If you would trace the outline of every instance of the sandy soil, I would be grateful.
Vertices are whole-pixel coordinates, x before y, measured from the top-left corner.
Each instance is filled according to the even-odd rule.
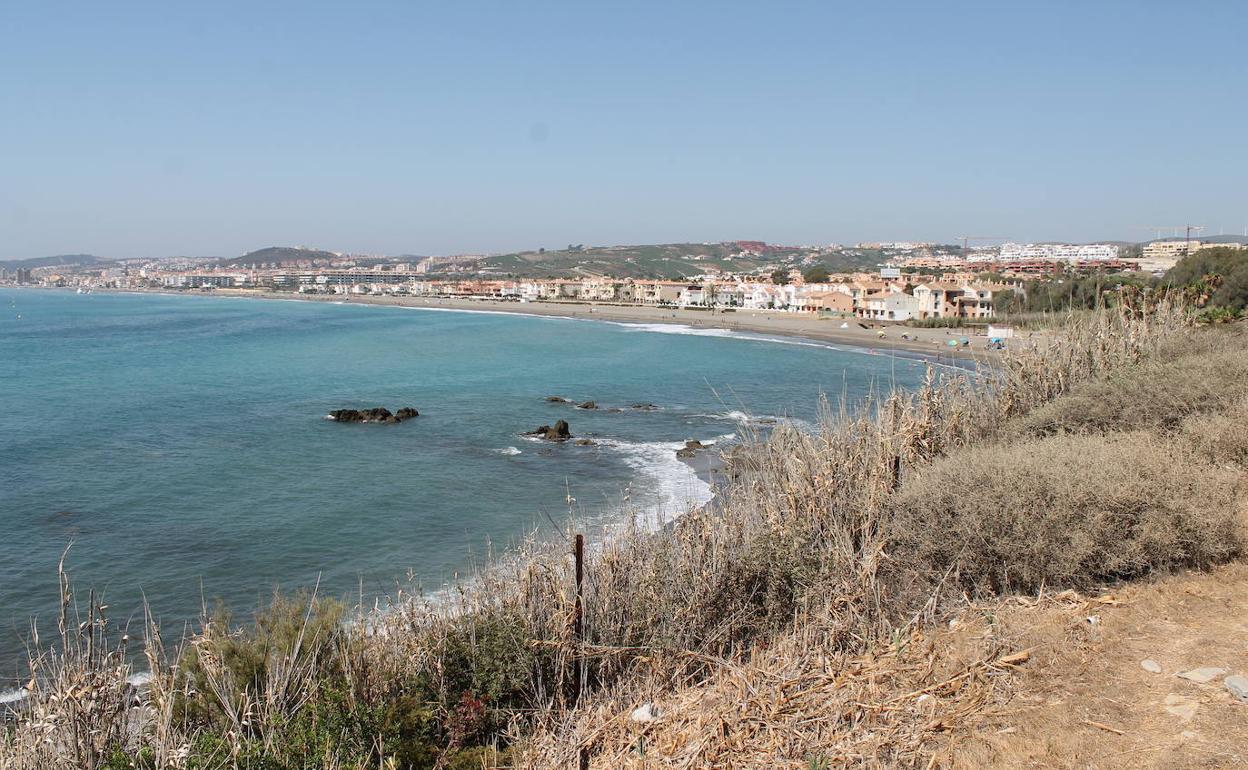
[[[953,748],[951,765],[960,768],[1003,767],[1032,768],[1215,768],[1248,767],[1248,703],[1237,702],[1222,683],[1231,674],[1248,675],[1248,565],[1239,562],[1205,574],[1194,573],[1126,587],[1096,600],[1057,611],[1022,606],[1006,609],[992,621],[1018,632],[1016,644],[1033,649],[1032,661],[1022,668],[1001,711],[976,737]],[[1203,667],[1219,668],[1225,671],[1204,684],[1178,677],[1179,673]],[[1156,661],[1161,671],[1155,674],[1141,667],[1142,660]]]
[[[890,324],[862,324],[855,319],[821,318],[807,314],[749,310],[721,311],[679,309],[593,303],[532,302],[528,303],[485,300],[374,296],[317,295],[222,289],[212,293],[221,296],[239,296],[433,308],[486,311],[631,323],[661,323],[799,337],[882,352],[919,353],[935,358],[990,359],[997,353],[987,349],[987,336],[967,329],[919,329]],[[949,340],[970,340],[970,347],[949,348]],[[910,335],[909,341],[901,339],[903,333]],[[1015,344],[1027,344],[1026,338]]]
[[[962,770],[1060,768],[1102,770],[1248,767],[1248,703],[1237,702],[1222,682],[1228,674],[1248,674],[1248,565],[1238,562],[1210,572],[1171,576],[1090,596],[1068,591],[968,607],[942,622],[852,657],[821,646],[819,623],[811,623],[738,661],[707,660],[715,665],[703,683],[671,687],[669,678],[636,681],[549,733],[539,733],[525,767],[568,767],[579,746],[593,745],[593,768],[703,770],[887,768]],[[1202,666],[1226,670],[1201,684],[1176,675]],[[659,717],[639,723],[629,712],[646,701],[654,703]],[[1140,666],[1143,660],[1156,661],[1161,670],[1155,673]]]

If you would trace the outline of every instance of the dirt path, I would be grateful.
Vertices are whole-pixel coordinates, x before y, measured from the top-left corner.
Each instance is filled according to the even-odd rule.
[[[1248,767],[1248,704],[1236,702],[1222,681],[1231,674],[1248,675],[1248,565],[1235,564],[1204,574],[1164,579],[1150,585],[1129,586],[1102,604],[1073,604],[1063,610],[1042,611],[1021,606],[1004,609],[1000,619],[1022,644],[1034,648],[1032,659],[1015,680],[999,715],[969,740],[954,742],[950,765],[957,767],[1081,768],[1217,768]],[[1205,684],[1190,681],[1176,674],[1203,667],[1225,669]],[[1160,665],[1159,673],[1150,672],[1140,664],[1147,659]]]

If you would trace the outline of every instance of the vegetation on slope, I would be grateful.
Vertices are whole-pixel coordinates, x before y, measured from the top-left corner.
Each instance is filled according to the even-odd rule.
[[[1248,249],[1220,247],[1200,250],[1184,258],[1167,274],[1166,279],[1174,285],[1198,287],[1201,293],[1199,299],[1203,306],[1241,313],[1248,307]]]
[[[1021,291],[1005,290],[994,295],[994,309],[1001,314],[1049,313],[1093,309],[1136,301],[1143,294],[1164,289],[1183,290],[1186,302],[1203,311],[1204,320],[1223,321],[1237,319],[1248,307],[1248,249],[1218,247],[1199,250],[1183,258],[1161,279],[1147,273],[1085,274],[1065,273],[1027,281]]]
[[[606,723],[621,720],[639,703],[719,676],[800,633],[800,648],[850,678],[885,649],[897,656],[949,606],[967,597],[1048,585],[1077,586],[1221,561],[1243,548],[1235,513],[1243,498],[1232,474],[1209,459],[1240,456],[1244,446],[1211,420],[1224,406],[1196,399],[1162,422],[1142,420],[1130,435],[1078,423],[1061,405],[1147,366],[1180,377],[1164,363],[1187,333],[1184,314],[1164,306],[1086,316],[1045,347],[1019,353],[983,376],[932,375],[925,387],[832,411],[813,434],[782,427],[732,458],[733,480],[714,509],[689,514],[668,528],[636,526],[589,550],[582,600],[565,544],[534,541],[437,604],[411,598],[380,615],[346,617],[341,605],[321,599],[276,600],[251,628],[210,616],[182,650],[165,651],[151,632],[146,653],[153,678],[142,708],[131,708],[124,655],[103,640],[107,624],[93,613],[89,623],[66,622],[60,646],[33,662],[31,695],[0,743],[0,763],[17,768],[56,766],[305,768],[406,767],[531,767],[606,766],[639,748],[602,742]],[[1239,329],[1203,333],[1186,347],[1193,358],[1227,355],[1214,375],[1228,388],[1247,358]],[[805,751],[827,754],[847,727],[826,733],[799,732],[776,762],[805,767]],[[913,742],[877,747],[881,764],[923,752],[923,730]],[[933,674],[915,669],[913,679],[898,678],[896,698]],[[1027,422],[1046,408],[1052,412],[1042,423]],[[1243,400],[1231,398],[1224,408],[1243,410]]]
[[[296,264],[302,262],[328,262],[340,258],[332,252],[314,249],[275,246],[259,249],[237,257],[222,259],[217,264],[222,267],[255,267],[273,264]]]
[[[466,267],[472,272],[481,271],[512,277],[543,278],[584,278],[598,276],[621,278],[678,280],[714,272],[753,273],[779,265],[786,269],[809,269],[813,265],[832,273],[874,269],[883,259],[879,252],[842,251],[830,252],[801,249],[772,248],[764,254],[736,255],[742,250],[733,243],[680,243],[630,246],[595,246],[571,245],[564,249],[531,251],[489,256],[476,260],[470,265],[449,265],[439,271],[460,272]]]

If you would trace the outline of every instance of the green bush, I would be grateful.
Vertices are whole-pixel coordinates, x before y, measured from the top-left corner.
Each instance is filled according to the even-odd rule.
[[[549,668],[549,662],[542,660],[529,644],[531,637],[522,617],[486,612],[480,612],[463,618],[451,628],[441,642],[439,651],[443,676],[442,688],[445,708],[452,710],[465,694],[484,702],[493,709],[520,708],[528,702],[529,684],[538,668]]]
[[[219,603],[193,644],[187,646],[180,673],[191,690],[201,696],[182,700],[181,714],[192,723],[217,723],[223,715],[220,699],[215,696],[210,670],[216,673],[216,679],[229,684],[234,691],[227,694],[231,702],[240,703],[245,692],[261,698],[268,683],[270,666],[277,662],[310,664],[321,678],[332,672],[334,644],[342,635],[345,606],[336,600],[301,593],[294,596],[275,594],[269,606],[256,612],[253,626],[235,628],[229,610]]]
[[[1248,308],[1248,249],[1219,247],[1199,250],[1183,258],[1167,274],[1166,279],[1174,285],[1194,289],[1196,294],[1194,298],[1201,306],[1229,309],[1238,312]]]

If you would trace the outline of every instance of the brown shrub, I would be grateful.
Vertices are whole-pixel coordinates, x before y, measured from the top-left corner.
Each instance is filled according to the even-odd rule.
[[[904,572],[914,568],[936,574],[949,570],[959,585],[976,592],[1033,591],[1047,584],[1087,586],[1103,580],[1125,578],[1186,566],[1206,566],[1232,557],[1242,549],[1236,472],[1207,465],[1181,442],[1163,442],[1144,433],[1113,436],[1061,436],[973,448],[933,464],[905,483],[896,497],[891,532],[894,567]]]
[[[1033,435],[1049,435],[1062,432],[1098,433],[1147,429],[1175,430],[1188,416],[1220,411],[1248,395],[1248,348],[1227,346],[1213,351],[1201,350],[1167,359],[1160,354],[1136,367],[1118,369],[1101,378],[1078,385],[1068,394],[1034,410],[1020,421],[1024,432]],[[1192,337],[1213,340],[1223,337],[1217,331],[1209,330]]]
[[[1214,463],[1235,463],[1242,466],[1248,466],[1248,397],[1244,397],[1223,412],[1209,415],[1195,415],[1185,420],[1182,426],[1182,435],[1197,454]]]

